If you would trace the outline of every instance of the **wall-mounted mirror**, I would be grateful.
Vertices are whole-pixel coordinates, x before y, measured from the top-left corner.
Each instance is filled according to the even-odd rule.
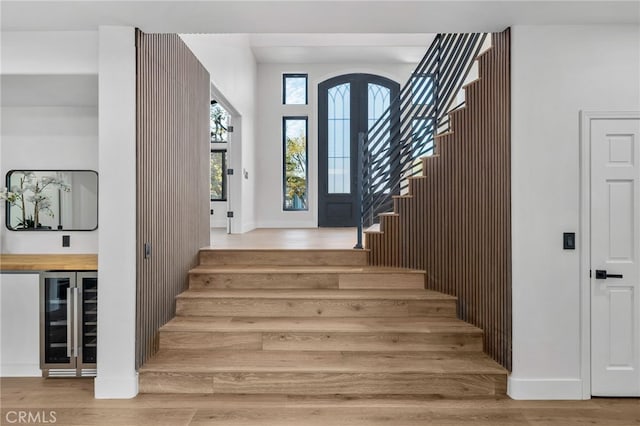
[[[18,231],[39,230],[87,231],[96,229],[98,225],[98,172],[87,170],[13,170],[6,175],[6,188],[0,193],[0,197],[6,201],[6,225],[8,229]]]

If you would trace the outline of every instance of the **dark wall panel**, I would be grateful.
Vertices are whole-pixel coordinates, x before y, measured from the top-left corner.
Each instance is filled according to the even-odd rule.
[[[174,34],[147,34],[136,31],[137,61],[137,246],[137,367],[157,351],[158,329],[175,315],[175,296],[186,289],[187,271],[196,264],[198,249],[209,244],[209,96],[210,81],[209,74],[179,37]],[[151,255],[145,258],[144,244],[150,244]]]
[[[451,114],[452,132],[436,137],[436,155],[424,159],[424,177],[411,179],[409,195],[395,198],[395,214],[381,217],[381,233],[367,233],[366,245],[371,251],[370,258],[371,264],[417,268],[427,270],[427,288],[458,296],[460,318],[484,329],[484,350],[505,367],[511,370],[511,259],[510,172],[510,36],[508,31],[493,34],[493,47],[479,57],[480,79],[470,84],[466,90],[466,107]]]

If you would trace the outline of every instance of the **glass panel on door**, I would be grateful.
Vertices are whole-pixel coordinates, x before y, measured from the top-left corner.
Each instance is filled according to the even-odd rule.
[[[351,149],[350,118],[351,112],[350,99],[351,83],[344,83],[328,89],[328,142],[328,194],[347,194],[351,193]]]
[[[82,323],[81,327],[82,339],[82,364],[95,364],[97,357],[97,277],[81,277],[82,293]]]
[[[44,283],[45,298],[44,301],[44,328],[45,332],[44,339],[44,355],[45,363],[50,364],[65,364],[70,362],[70,348],[71,342],[69,328],[72,322],[73,309],[71,305],[71,294],[72,282],[69,277],[46,277]]]
[[[377,158],[382,158],[381,163],[372,165],[377,169],[372,174],[372,185],[374,192],[389,193],[390,189],[387,185],[391,179],[390,174],[391,168],[392,154],[390,144],[390,131],[389,124],[390,120],[387,120],[375,130],[376,140],[382,142],[375,145],[372,149],[373,156]],[[382,85],[373,83],[368,83],[367,96],[368,94],[367,119],[368,125],[366,130],[371,131],[378,121],[383,116],[388,117],[390,113],[389,109],[390,105],[391,89]]]

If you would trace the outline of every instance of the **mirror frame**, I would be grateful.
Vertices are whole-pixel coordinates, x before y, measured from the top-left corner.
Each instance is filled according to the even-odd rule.
[[[11,227],[10,222],[11,217],[9,213],[10,212],[11,204],[9,201],[5,201],[5,226],[9,231],[20,232],[53,232],[51,231],[60,232],[91,232],[97,230],[99,226],[99,175],[96,170],[86,169],[36,169],[38,170],[30,169],[10,169],[5,176],[5,185],[10,191],[10,176],[15,172],[85,172],[94,173],[96,176],[96,195],[98,202],[98,208],[96,211],[96,226],[91,229],[59,229],[55,228],[48,229],[36,228],[16,229]]]

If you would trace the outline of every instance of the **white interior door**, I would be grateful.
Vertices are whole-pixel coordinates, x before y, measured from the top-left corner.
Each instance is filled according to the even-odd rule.
[[[591,371],[592,396],[640,396],[640,167],[640,118],[623,119],[592,119],[590,128],[591,160]]]

